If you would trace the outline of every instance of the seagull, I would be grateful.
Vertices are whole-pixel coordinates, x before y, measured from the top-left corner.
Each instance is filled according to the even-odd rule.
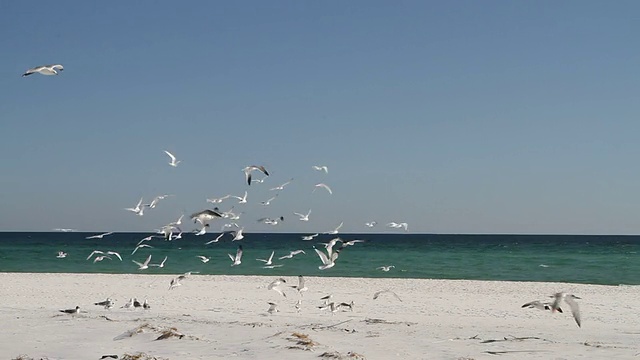
[[[270,314],[274,314],[272,313],[277,312],[281,311],[277,308],[277,304],[272,302],[268,302],[269,306],[270,305],[268,310],[266,311]]]
[[[534,308],[542,310],[552,310],[552,303],[550,302],[533,301],[520,306],[523,308]],[[558,307],[556,310],[561,313],[563,313],[562,309]]]
[[[324,310],[328,308],[330,309],[332,314],[338,311],[340,307],[340,304],[336,304],[333,302],[317,307],[321,310]]]
[[[403,228],[404,226],[405,231],[408,231],[408,225],[406,222],[400,223],[391,222],[387,224],[387,227],[394,228]]]
[[[332,194],[332,192],[331,188],[327,185],[323,183],[320,183],[316,184],[314,189],[313,192],[315,192],[315,190],[321,187],[322,188],[326,189],[329,193],[330,194]]]
[[[347,308],[350,310],[348,311],[353,311],[354,302],[352,301],[349,303],[344,303],[344,302],[339,304],[339,307],[342,308]]]
[[[395,296],[398,300],[402,302],[401,298],[394,292],[388,289],[380,291],[376,292],[373,296],[373,299],[376,300],[381,294],[386,293],[390,293]]]
[[[113,307],[114,303],[111,298],[107,298],[107,299],[101,302],[97,302],[93,304],[95,305],[102,306],[106,309],[111,309],[109,308]]]
[[[274,264],[270,265],[266,265],[261,268],[267,269],[271,269],[279,267],[281,267],[284,265],[280,264]]]
[[[132,255],[134,255],[137,250],[144,247],[152,248],[154,247],[146,244],[141,244],[137,246],[136,247],[131,254]]]
[[[280,185],[270,189],[270,191],[279,190],[284,190],[284,187],[291,183],[294,179],[295,178],[291,178],[290,180]]]
[[[278,194],[276,194],[276,195],[265,201],[262,201],[261,204],[265,206],[266,206],[270,205],[271,201],[275,200],[277,198]]]
[[[239,229],[233,232],[233,240],[230,241],[235,241],[244,239],[244,235],[242,235],[242,230],[243,232],[244,228],[240,229]]]
[[[277,225],[279,222],[280,221],[284,221],[284,217],[282,215],[281,217],[277,219],[265,218],[261,218],[256,221],[261,222],[262,222],[265,224],[273,225]]]
[[[307,291],[308,289],[305,285],[305,281],[303,276],[299,274],[298,279],[298,285],[291,285],[292,288],[296,289],[301,296],[302,296],[302,292]]]
[[[105,258],[111,260],[112,260],[111,257],[104,255],[100,255],[102,256],[98,256],[94,259],[93,263],[99,262],[104,260]]]
[[[168,256],[165,256],[165,257],[161,263],[159,264],[149,264],[150,268],[152,266],[156,267],[163,268],[165,263],[168,258]]]
[[[231,266],[236,266],[241,264],[241,260],[243,252],[243,250],[242,245],[239,245],[236,253],[235,257],[230,254],[227,255],[230,257],[233,262]]]
[[[198,236],[204,235],[206,232],[207,227],[209,227],[209,224],[205,224],[199,231],[196,231],[194,230],[195,235]]]
[[[177,167],[177,165],[181,162],[180,160],[176,160],[176,158],[173,154],[166,150],[164,150],[165,154],[166,154],[171,158],[171,162],[169,162],[169,165],[173,167]]]
[[[224,234],[224,232],[222,232],[222,233],[218,235],[218,237],[213,240],[210,241],[204,244],[206,245],[216,242],[218,242],[220,239]]]
[[[131,261],[133,262],[139,266],[138,270],[144,270],[149,268],[149,263],[151,259],[152,255],[149,255],[147,259],[146,259],[144,263],[140,263],[134,260]]]
[[[299,216],[299,220],[302,221],[309,221],[309,217],[311,212],[311,209],[309,209],[308,213],[305,215],[300,213],[294,212],[294,214]]]
[[[87,237],[84,239],[101,239],[105,236],[107,236],[113,234],[113,232],[109,232],[105,233],[97,235]]]
[[[145,299],[142,306],[144,308],[142,309],[149,310],[150,308],[150,306],[146,298]]]
[[[142,210],[142,204],[143,198],[141,197],[139,201],[136,206],[137,207],[131,208],[126,208],[124,209],[133,212],[137,214],[141,212]]]
[[[342,246],[344,247],[348,246],[352,246],[356,244],[357,243],[361,243],[365,242],[365,240],[355,239],[354,240],[346,241],[339,240],[342,242]]]
[[[243,197],[235,196],[230,196],[239,200],[238,203],[241,204],[247,203],[247,191],[245,191]]]
[[[343,225],[343,222],[341,222],[340,225],[333,230],[328,232],[325,232],[325,234],[331,234],[333,235],[338,234],[338,233],[340,229]]]
[[[155,208],[157,204],[160,200],[164,200],[167,197],[172,195],[161,195],[154,198],[151,203],[147,205],[150,208]],[[180,222],[182,218],[181,216],[180,220]]]
[[[248,185],[251,185],[251,175],[252,171],[257,170],[261,171],[264,175],[269,176],[269,175],[268,171],[264,168],[264,166],[251,165],[246,167],[242,169],[244,171],[246,179]]]
[[[265,181],[266,177],[266,176],[260,179],[253,179],[251,180],[253,184],[254,182],[257,183],[263,183]]]
[[[134,298],[134,300],[133,304],[134,308],[138,308],[143,306],[142,305],[138,300],[137,298]]]
[[[225,200],[232,196],[229,194],[226,195],[222,197],[218,198],[216,198],[206,199],[207,202],[218,204],[223,202]]]
[[[303,251],[305,250],[297,250],[293,251],[289,251],[291,252],[287,255],[280,257],[279,256],[279,260],[287,259],[291,259],[292,258],[296,255],[301,254],[299,253],[307,254]]]
[[[295,305],[296,310],[299,312],[301,311],[302,300],[300,299],[299,298]]]
[[[214,220],[214,219],[223,217],[221,213],[219,211],[206,209],[207,210],[202,210],[202,211],[191,214],[190,218],[195,222],[199,222],[204,225],[205,224],[209,221]]]
[[[57,256],[55,257],[60,258],[65,258],[68,254],[62,251],[59,251]]]
[[[272,262],[275,251],[272,251],[272,252],[269,258],[267,259],[256,259],[257,261],[261,261],[265,263],[265,266],[269,266],[272,265]]]
[[[269,290],[273,290],[275,291],[284,297],[286,297],[286,295],[279,287],[282,283],[286,283],[286,280],[282,278],[279,278],[270,283],[267,288]]]
[[[180,276],[171,280],[169,289],[167,290],[171,290],[176,287],[182,285],[180,282],[184,277],[181,278]]]
[[[313,168],[314,170],[321,171],[325,171],[323,172],[328,173],[328,167],[326,166],[318,166],[314,165]]]
[[[395,266],[391,265],[387,266],[381,266],[375,269],[380,270],[381,270],[385,272],[388,272],[392,269],[390,268],[395,268]]]
[[[182,223],[182,219],[184,218],[184,214],[182,214],[178,219],[177,221],[169,224],[170,226],[174,226],[181,225]]]
[[[172,237],[171,238],[171,234],[170,233],[169,240],[169,241],[174,240],[181,239],[182,237],[183,232],[181,231],[178,233],[179,234]]]
[[[552,313],[556,311],[560,308],[560,304],[564,299],[564,302],[568,304],[571,309],[574,318],[578,326],[581,327],[581,322],[579,306],[575,299],[582,299],[572,294],[568,294],[564,292],[559,292],[552,296],[555,299],[551,305],[551,309]]]
[[[63,66],[59,64],[52,64],[50,65],[38,66],[27,70],[21,77],[25,77],[31,75],[35,73],[39,73],[43,75],[59,75],[59,72],[64,70]]]
[[[94,255],[97,254],[104,254],[104,252],[98,250],[95,250],[85,259],[88,260]]]
[[[79,308],[80,310],[79,306],[76,306],[75,309],[58,310],[60,311],[60,312],[68,314],[78,314],[80,312]]]
[[[132,298],[130,298],[129,302],[122,306],[121,308],[130,308],[134,306],[134,299]]]
[[[370,222],[366,222],[365,224],[366,226],[371,228],[375,226],[377,223],[376,221],[372,221]]]
[[[339,252],[339,250],[335,252],[332,253],[331,248],[328,248],[328,255],[314,247],[314,249],[320,258],[323,264],[317,268],[321,269],[319,270],[324,270],[330,268],[331,268],[335,265],[335,261],[337,260]]]
[[[208,263],[206,262],[210,261],[210,258],[208,258],[204,256],[200,255],[201,256],[195,256],[198,258],[204,263]]]
[[[305,241],[309,241],[313,239],[314,238],[320,234],[317,233],[315,234],[304,236],[302,236],[302,240]]]
[[[330,300],[332,299],[332,294],[330,294],[325,296],[321,298],[320,299],[320,300],[324,300],[323,304],[326,305],[328,305]]]
[[[119,253],[117,252],[112,251],[108,251],[107,254],[110,255],[114,255],[119,258],[120,261],[122,261],[122,259]]]

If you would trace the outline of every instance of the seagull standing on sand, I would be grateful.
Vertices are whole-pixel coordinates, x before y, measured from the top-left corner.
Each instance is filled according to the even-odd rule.
[[[78,306],[76,306],[75,309],[58,310],[60,311],[60,312],[68,314],[78,314],[80,311],[80,307]]]
[[[164,150],[165,154],[166,154],[170,157],[171,161],[168,164],[173,167],[177,167],[177,165],[181,162],[180,160],[176,160],[176,158],[173,154],[166,150]]]
[[[559,292],[552,296],[555,299],[551,305],[551,309],[552,313],[556,311],[560,308],[560,304],[563,300],[571,308],[572,314],[578,326],[581,327],[581,320],[579,306],[575,299],[582,299],[572,294],[568,294],[564,292]]]
[[[229,254],[228,255],[233,262],[231,266],[236,266],[241,264],[241,260],[243,252],[243,248],[242,245],[239,245],[236,253],[235,258],[233,255]]]
[[[111,309],[109,308],[113,307],[114,303],[111,298],[107,298],[107,299],[101,302],[97,302],[93,304],[95,305],[102,306],[106,309]]]
[[[59,72],[64,70],[63,66],[59,64],[54,64],[50,65],[38,66],[27,70],[21,77],[25,77],[36,73],[39,73],[43,75],[59,75]]]
[[[317,184],[316,184],[313,191],[311,192],[315,192],[315,190],[319,188],[323,188],[329,192],[329,194],[332,194],[332,192],[331,188],[327,185],[323,183],[319,183]]]
[[[246,167],[242,169],[244,171],[246,180],[248,185],[251,185],[251,175],[252,171],[257,170],[261,171],[265,176],[269,176],[269,174],[267,170],[266,170],[264,166],[251,165]]]

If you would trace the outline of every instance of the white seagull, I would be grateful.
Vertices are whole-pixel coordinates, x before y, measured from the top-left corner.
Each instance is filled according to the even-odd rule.
[[[523,308],[534,308],[542,310],[547,310],[551,311],[552,309],[552,302],[551,302],[532,301],[521,306]],[[562,309],[559,307],[555,310],[561,313],[563,313]]]
[[[331,188],[327,185],[323,183],[319,183],[315,185],[313,192],[315,192],[315,190],[319,188],[323,188],[327,190],[330,193],[328,194],[332,194],[332,192]]]
[[[317,233],[315,234],[302,236],[302,240],[305,241],[309,241],[318,236],[319,234]]]
[[[389,272],[392,268],[395,268],[395,266],[391,265],[387,266],[381,266],[375,269],[380,270],[381,270],[385,272]]]
[[[294,214],[299,216],[299,220],[302,221],[309,221],[309,217],[311,212],[311,210],[310,208],[307,214],[303,214],[295,212],[294,213]]]
[[[163,268],[165,263],[168,258],[168,256],[165,256],[165,257],[161,263],[159,264],[149,264],[150,268],[151,266],[156,267]]]
[[[235,237],[231,240],[234,241],[238,241],[243,239],[244,237],[243,232],[244,228],[241,228],[233,232],[234,236]]]
[[[408,224],[405,222],[399,223],[391,222],[387,224],[387,227],[394,228],[404,228],[406,232],[408,229]]]
[[[235,196],[230,196],[239,200],[238,203],[241,204],[247,203],[247,196],[248,194],[246,190],[243,197]]]
[[[275,251],[272,251],[272,252],[269,258],[267,259],[255,259],[258,261],[264,262],[266,267],[272,265],[272,262]]]
[[[551,309],[552,313],[556,311],[560,308],[560,304],[563,300],[571,308],[572,314],[578,326],[581,327],[581,322],[579,306],[575,299],[582,299],[572,294],[568,294],[564,292],[559,292],[552,296],[555,299],[551,305]]]
[[[326,234],[330,234],[334,235],[339,233],[340,228],[343,226],[343,222],[341,222],[334,230],[327,232],[324,233]]]
[[[206,209],[199,212],[194,213],[190,215],[191,220],[195,222],[199,222],[204,225],[205,224],[209,221],[213,220],[214,219],[223,217],[223,216],[219,211]]]
[[[323,165],[324,166],[319,166],[315,165],[314,164],[313,169],[319,171],[325,171],[323,172],[328,173],[328,167]]]
[[[276,194],[276,195],[265,201],[262,201],[261,204],[265,206],[266,206],[270,205],[271,201],[275,200],[277,198],[278,194]]]
[[[55,257],[60,258],[65,258],[68,254],[62,251],[59,251],[57,256]]]
[[[112,260],[111,257],[110,257],[106,255],[103,255],[95,257],[93,263],[99,262],[104,260],[105,258],[111,260]]]
[[[269,174],[267,170],[266,170],[264,166],[251,165],[246,167],[242,169],[244,171],[246,180],[249,186],[250,184],[251,186],[251,175],[252,171],[257,170],[261,171],[264,175],[269,176]]]
[[[279,278],[270,283],[267,288],[269,290],[273,290],[275,291],[284,297],[286,297],[286,295],[279,286],[280,285],[283,283],[286,283],[286,280],[282,278]]]
[[[206,201],[208,202],[217,204],[222,203],[222,202],[232,196],[229,194],[219,198],[210,198],[212,199],[207,198]]]
[[[270,189],[270,191],[279,190],[283,190],[285,186],[286,186],[291,183],[294,179],[295,178],[291,178],[290,180],[280,185]]]
[[[58,310],[60,311],[60,312],[68,314],[76,314],[80,313],[80,309],[79,306],[76,306],[75,309]]]
[[[107,251],[107,254],[110,255],[114,255],[119,258],[120,261],[122,261],[121,255],[117,252],[113,251]]]
[[[372,221],[370,222],[366,222],[365,224],[366,226],[371,228],[375,226],[377,223],[376,221]]]
[[[176,160],[176,158],[173,154],[166,150],[164,150],[165,154],[166,154],[171,158],[171,162],[168,163],[169,165],[173,167],[177,167],[177,165],[181,162],[180,160]]]
[[[374,293],[373,298],[375,300],[382,294],[386,293],[390,293],[400,301],[402,302],[402,299],[394,292],[388,289],[380,291]]]
[[[125,208],[125,210],[133,212],[137,214],[141,212],[142,210],[142,204],[143,198],[141,197],[139,201],[135,207],[133,208]]]
[[[27,70],[21,77],[25,77],[31,75],[35,73],[39,73],[43,75],[59,75],[59,72],[64,70],[63,66],[59,64],[52,64],[50,65],[38,66]]]
[[[131,254],[132,255],[134,255],[137,250],[144,247],[152,248],[154,247],[146,244],[141,244],[137,246],[136,247]]]
[[[224,232],[222,232],[222,233],[218,235],[215,239],[210,241],[204,244],[206,245],[216,242],[218,242],[220,239],[224,234]]]
[[[88,260],[94,255],[97,254],[104,254],[104,252],[103,251],[95,250],[94,251],[93,250],[91,254],[90,252],[90,255],[85,259]]]
[[[113,234],[113,232],[107,232],[102,234],[90,236],[85,238],[86,239],[101,239],[105,236],[107,236]]]
[[[210,258],[208,258],[204,256],[200,255],[201,256],[195,256],[198,258],[204,263],[206,263],[210,261]]]
[[[301,254],[299,253],[307,254],[303,251],[305,250],[296,250],[294,251],[289,251],[291,252],[287,255],[279,257],[279,260],[287,259],[291,259],[292,258],[296,255]]]
[[[140,263],[134,260],[131,261],[133,262],[139,266],[138,270],[145,270],[149,268],[149,263],[151,259],[152,255],[149,255],[145,261],[144,263]]]
[[[299,274],[298,279],[298,285],[291,285],[292,288],[296,289],[301,296],[302,296],[302,292],[307,291],[308,289],[305,285],[305,281],[303,276]]]
[[[339,251],[332,252],[332,248],[328,248],[328,255],[314,247],[314,249],[320,258],[323,264],[317,268],[321,269],[319,270],[323,270],[334,267],[335,265],[335,261],[336,261],[338,257]]]
[[[231,266],[236,266],[241,264],[241,260],[243,252],[243,250],[242,245],[239,245],[236,253],[235,258],[233,255],[229,254],[228,255],[233,262]]]

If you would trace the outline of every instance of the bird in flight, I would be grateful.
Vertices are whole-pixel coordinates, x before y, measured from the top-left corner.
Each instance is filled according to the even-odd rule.
[[[59,72],[64,70],[63,66],[59,64],[55,64],[50,65],[38,66],[27,70],[21,77],[25,77],[36,73],[39,73],[43,75],[59,75]]]
[[[171,162],[169,162],[169,165],[173,167],[177,167],[177,165],[181,162],[180,160],[176,160],[176,158],[173,154],[166,150],[164,150],[165,154],[166,154],[171,158]]]
[[[258,170],[262,172],[264,175],[269,176],[269,174],[265,167],[260,165],[261,166],[256,165],[252,165],[246,167],[242,169],[244,171],[246,180],[248,185],[251,185],[251,174],[254,170]]]

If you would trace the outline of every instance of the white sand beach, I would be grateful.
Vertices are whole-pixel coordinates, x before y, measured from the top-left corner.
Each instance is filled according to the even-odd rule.
[[[104,355],[146,354],[148,359],[370,359],[640,359],[640,286],[608,286],[550,283],[467,281],[405,279],[306,278],[307,292],[301,297],[293,288],[285,288],[286,298],[266,287],[276,276],[189,276],[177,289],[167,290],[172,276],[161,275],[1,273],[0,359],[13,359],[22,354],[34,359],[99,359]],[[581,296],[582,327],[577,327],[567,305],[562,313],[520,308],[523,303],[544,298],[561,290]],[[353,311],[319,310],[320,298],[331,293],[335,302],[354,302]],[[131,297],[149,301],[151,310],[121,308]],[[172,327],[184,337],[156,340],[163,332]],[[115,307],[110,310],[92,304],[109,297],[115,300]],[[374,301],[373,294],[384,289],[392,289],[403,301],[386,292]],[[269,301],[278,302],[280,312],[268,315]],[[80,306],[81,313],[73,316],[58,311]],[[297,284],[297,277],[285,277],[288,286]],[[302,301],[300,312],[294,307],[300,297]],[[141,330],[130,336],[127,332],[137,328]]]

